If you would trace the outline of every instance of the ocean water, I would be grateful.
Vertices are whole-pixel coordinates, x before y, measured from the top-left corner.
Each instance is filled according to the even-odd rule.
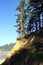
[[[2,64],[4,62],[9,51],[0,51],[0,64]]]

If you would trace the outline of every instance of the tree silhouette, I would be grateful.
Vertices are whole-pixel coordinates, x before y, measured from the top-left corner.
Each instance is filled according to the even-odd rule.
[[[43,1],[41,0],[31,0],[29,1],[30,3],[29,7],[30,5],[30,11],[31,17],[29,23],[30,21],[30,26],[31,30],[30,28],[31,31],[33,28],[33,32],[36,32],[34,31],[39,32],[41,27],[43,27]],[[41,21],[41,19],[42,19],[42,20]],[[30,31],[30,33],[31,33],[31,32]]]
[[[19,5],[16,10],[18,10],[20,14],[17,14],[17,21],[16,19],[17,25],[17,31],[22,35],[26,33],[26,25],[27,15],[26,4],[25,0],[21,0]]]

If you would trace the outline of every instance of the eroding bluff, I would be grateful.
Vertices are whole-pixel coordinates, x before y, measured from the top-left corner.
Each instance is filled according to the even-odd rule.
[[[43,65],[43,37],[42,37],[39,35],[29,35],[31,36],[20,38],[22,39],[17,40],[15,45],[8,54],[5,60],[1,65]]]

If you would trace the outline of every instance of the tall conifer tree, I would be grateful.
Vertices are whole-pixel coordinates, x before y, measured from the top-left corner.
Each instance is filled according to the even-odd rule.
[[[20,14],[17,14],[17,21],[16,19],[17,25],[17,31],[22,35],[24,35],[26,32],[26,28],[25,24],[26,24],[27,15],[26,4],[25,0],[21,0],[19,5],[16,10],[18,10]]]

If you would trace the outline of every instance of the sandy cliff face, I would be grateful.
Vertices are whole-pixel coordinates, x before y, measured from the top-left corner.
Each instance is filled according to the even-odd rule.
[[[13,48],[8,54],[5,61],[2,65],[36,65],[34,64],[32,63],[36,62],[36,64],[37,65],[37,64],[39,61],[39,59],[36,61],[36,57],[32,55],[35,53],[36,54],[36,50],[38,49],[35,48],[35,44],[33,43],[38,43],[39,42],[42,44],[39,46],[43,45],[43,37],[42,39],[41,37],[37,35],[38,36],[34,35],[30,35],[30,37],[26,38],[25,37],[19,40],[17,40],[15,46]],[[39,50],[38,51],[39,53]],[[42,52],[43,52],[43,51],[42,50]],[[38,55],[36,55],[36,56],[37,56]],[[42,54],[42,56],[43,56],[43,55]],[[39,55],[39,57],[40,57],[40,56]],[[35,58],[34,59],[34,57],[35,57]],[[40,62],[41,64],[41,61]],[[42,43],[41,43],[41,42],[42,42]]]
[[[28,49],[30,46],[35,40],[35,36],[32,36],[28,38],[29,39],[24,38],[20,40],[17,40],[15,45],[12,50],[8,53],[7,58],[9,58],[18,51],[23,48],[24,48]]]

